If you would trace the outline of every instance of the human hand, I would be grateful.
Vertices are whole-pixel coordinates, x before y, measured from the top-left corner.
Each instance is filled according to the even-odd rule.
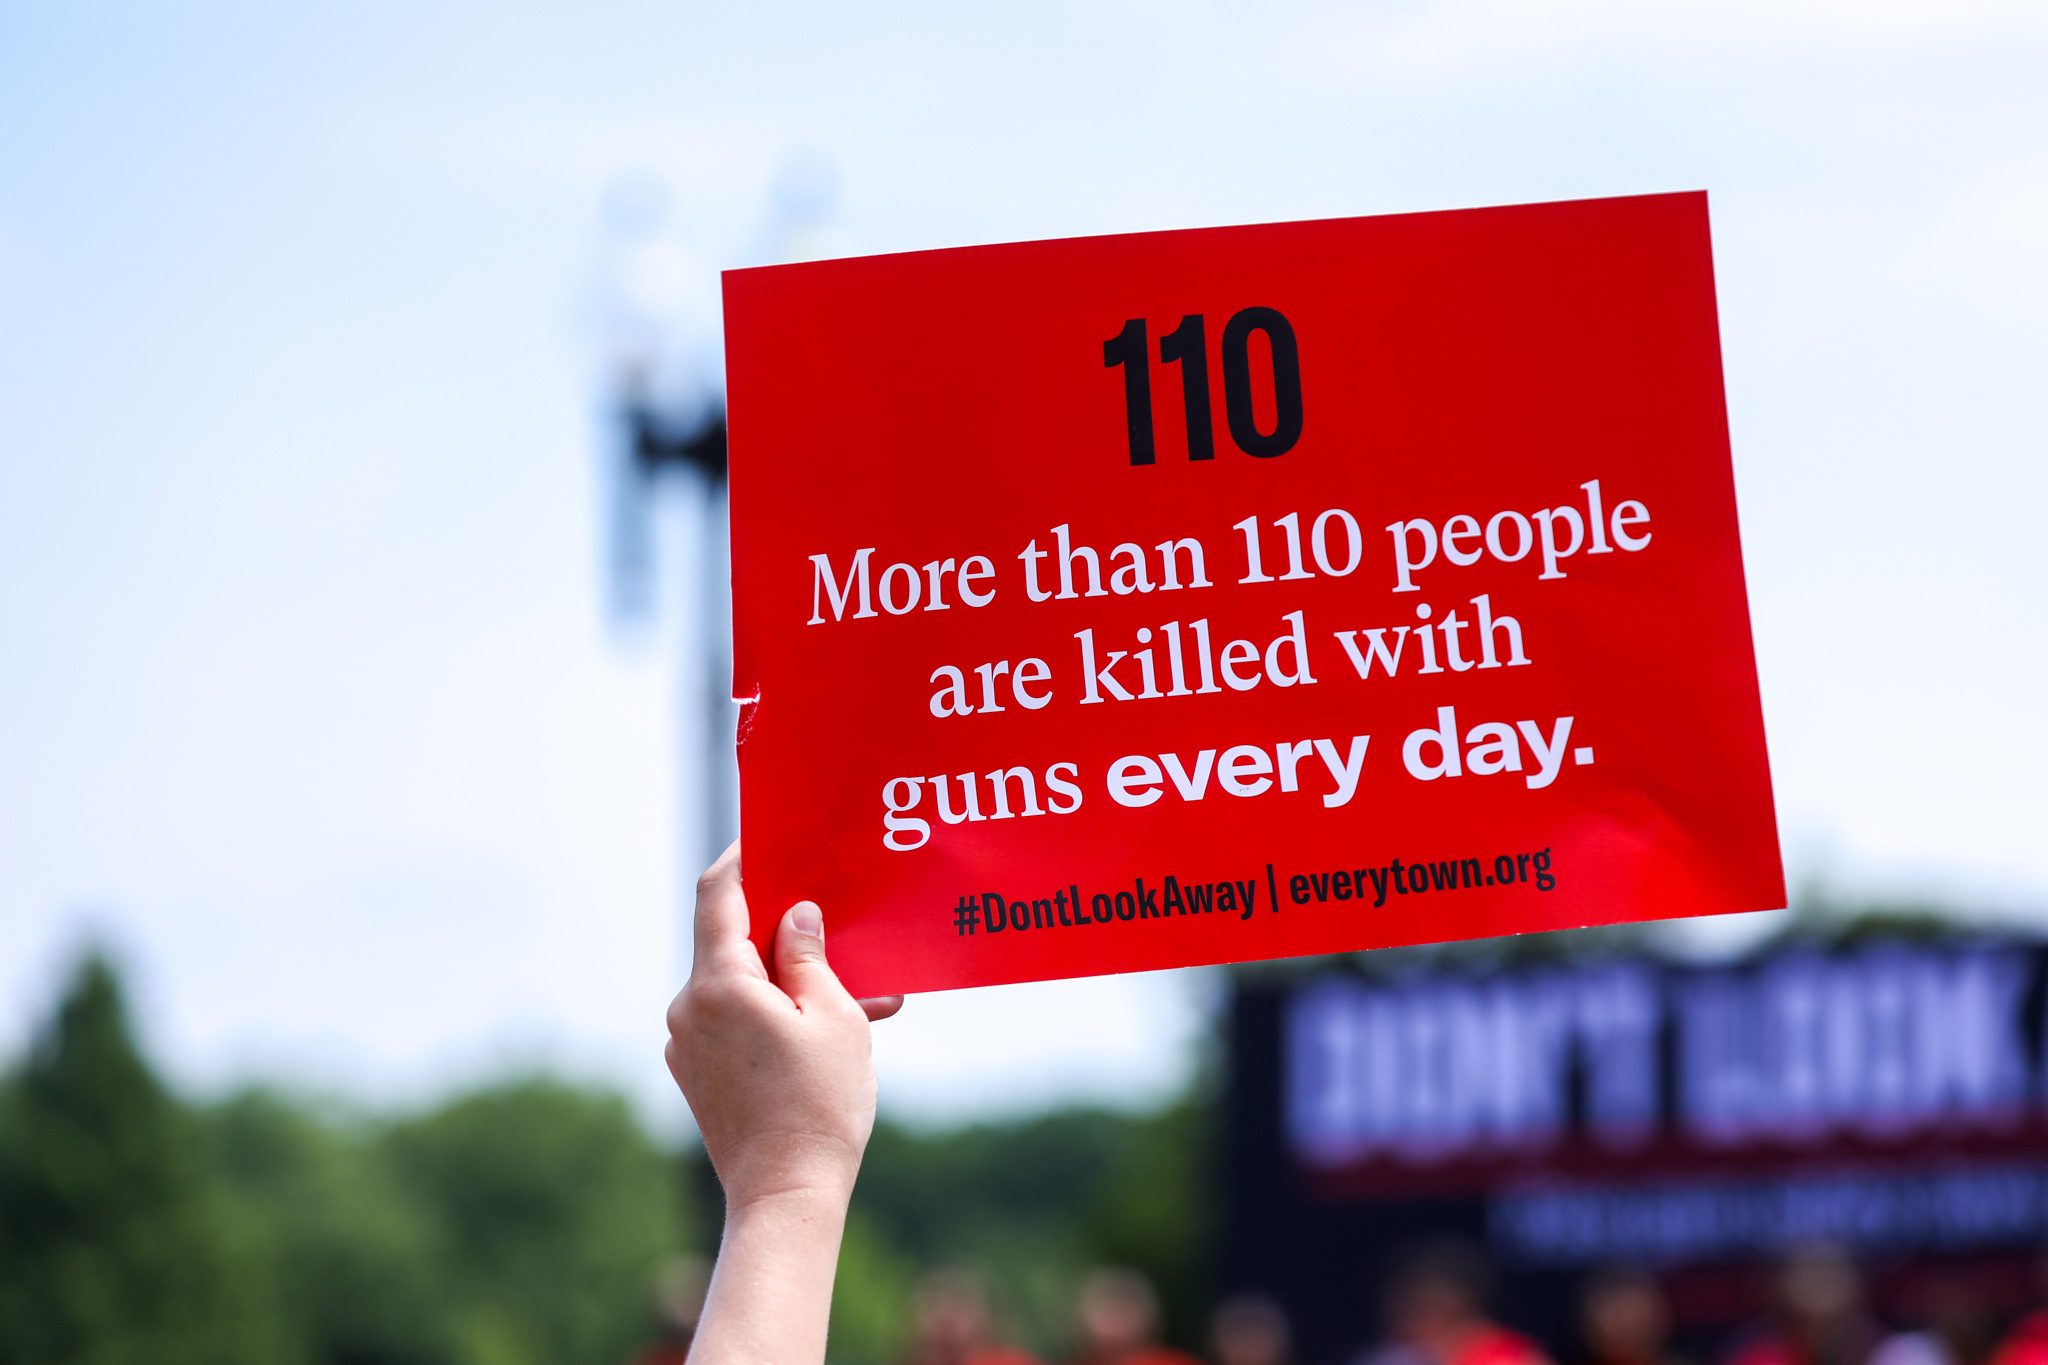
[[[761,1201],[812,1198],[843,1209],[872,1128],[876,1095],[868,1025],[899,1010],[902,997],[855,1001],[826,963],[821,910],[808,902],[793,906],[780,921],[773,948],[774,980],[748,936],[749,918],[740,881],[740,845],[735,842],[698,881],[694,960],[690,980],[668,1008],[667,1064],[696,1118],[709,1157],[725,1190],[729,1213]]]

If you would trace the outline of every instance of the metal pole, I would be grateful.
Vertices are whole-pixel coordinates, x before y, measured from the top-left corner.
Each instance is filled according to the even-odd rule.
[[[704,865],[715,859],[738,834],[738,779],[735,750],[737,712],[732,698],[731,617],[727,486],[724,479],[712,473],[706,477],[701,502],[700,591],[703,632],[703,711],[705,722],[702,789],[705,850]]]

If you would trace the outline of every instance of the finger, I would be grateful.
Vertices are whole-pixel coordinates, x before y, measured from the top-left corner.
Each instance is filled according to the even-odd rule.
[[[759,955],[748,940],[749,914],[740,880],[741,843],[734,841],[698,880],[695,916],[695,948],[692,971],[735,970],[751,975],[766,977]]]
[[[877,1022],[892,1017],[902,1009],[906,997],[899,995],[863,998],[858,1003],[871,1022]]]
[[[785,914],[778,928],[774,948],[776,982],[802,1010],[840,1003],[853,1003],[826,960],[822,912],[813,902],[799,902]]]

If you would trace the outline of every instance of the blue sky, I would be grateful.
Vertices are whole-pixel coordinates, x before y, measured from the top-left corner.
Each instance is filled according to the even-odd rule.
[[[259,1073],[396,1101],[534,1057],[596,1071],[672,1114],[658,1058],[661,1008],[685,960],[680,923],[697,819],[679,762],[688,592],[642,638],[620,639],[602,613],[598,394],[603,197],[623,174],[670,184],[677,241],[708,271],[755,249],[775,168],[798,152],[830,161],[843,189],[830,243],[851,251],[1703,187],[1711,191],[1736,463],[1769,735],[1792,874],[1869,889],[1931,890],[2048,927],[2048,732],[2041,723],[2048,587],[2039,391],[2048,342],[2048,21],[2034,4],[1489,4],[886,6],[360,6],[324,18],[297,7],[12,6],[0,12],[0,1053],[16,1049],[81,934],[110,933],[137,966],[152,1048],[198,1087]],[[1182,1073],[1209,985],[1187,973],[920,999],[881,1036],[885,1102],[932,1116],[1015,1107],[1057,1096],[1155,1094]],[[686,519],[669,546],[676,575],[690,562]],[[1754,930],[1728,924],[1689,932],[1716,943]]]

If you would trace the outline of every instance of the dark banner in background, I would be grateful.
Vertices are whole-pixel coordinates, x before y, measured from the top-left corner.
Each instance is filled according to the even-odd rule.
[[[1295,1312],[1315,1360],[1370,1339],[1379,1326],[1379,1290],[1409,1249],[1450,1236],[1482,1247],[1501,1271],[1503,1315],[1553,1341],[1570,1342],[1576,1286],[1586,1272],[1615,1263],[1650,1268],[1667,1279],[1682,1326],[1697,1334],[1722,1330],[1761,1308],[1763,1269],[1788,1250],[1825,1241],[1849,1248],[1871,1269],[1877,1310],[1909,1318],[1916,1285],[1933,1273],[1967,1274],[1988,1296],[2019,1299],[2048,1227],[2048,943],[1979,937],[1783,949],[1733,965],[1690,966],[1640,957],[1369,975],[1347,969],[1237,986],[1231,1017],[1226,1278],[1233,1287],[1270,1290]]]

